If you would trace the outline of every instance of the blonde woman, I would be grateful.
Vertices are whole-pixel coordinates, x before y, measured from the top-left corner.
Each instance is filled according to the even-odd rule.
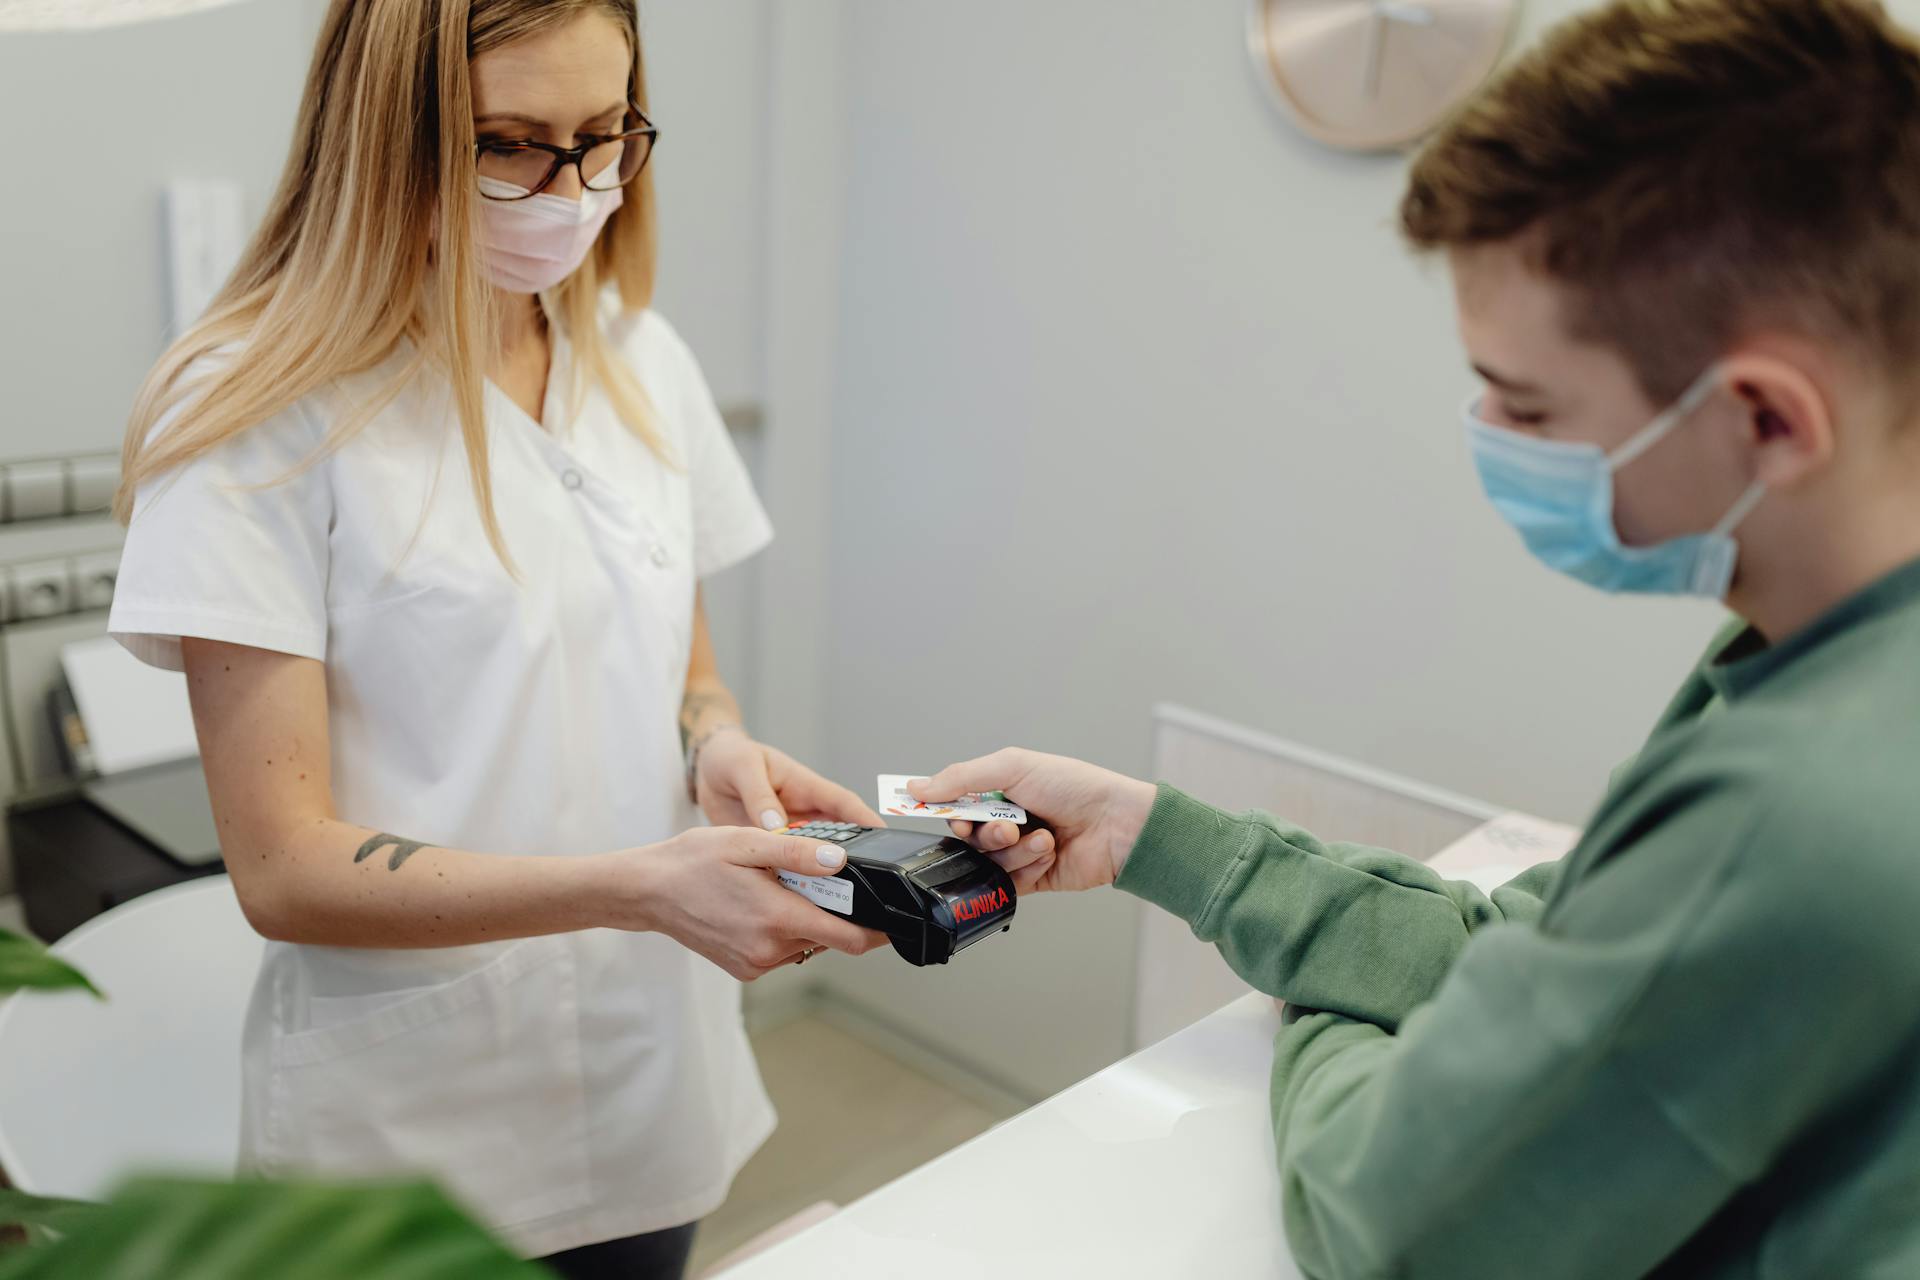
[[[186,672],[224,853],[246,915],[270,941],[245,1030],[242,1165],[259,1173],[432,1173],[529,1256],[549,1256],[563,1274],[679,1275],[693,1230],[774,1123],[738,1019],[739,983],[827,948],[860,954],[882,940],[780,888],[771,869],[833,870],[842,852],[768,830],[810,816],[879,823],[858,799],[750,737],[716,669],[696,583],[762,548],[771,533],[691,353],[648,304],[655,260],[650,125],[633,0],[335,0],[325,20],[285,174],[261,230],[210,312],[164,356],[140,395],[128,433],[120,511],[131,523],[110,630],[140,658]],[[695,797],[718,827],[693,829]]]

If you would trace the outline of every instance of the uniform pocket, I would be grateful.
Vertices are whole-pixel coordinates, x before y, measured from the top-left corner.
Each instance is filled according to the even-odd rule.
[[[306,1028],[315,1031],[332,1029],[369,1018],[377,1012],[406,1003],[417,997],[440,990],[438,985],[402,988],[367,995],[332,997],[311,997],[307,1004]]]
[[[439,1181],[493,1227],[502,1228],[583,1207],[591,1198],[575,965],[564,935],[518,941],[484,967],[441,985],[418,989],[353,1016],[343,1007],[329,1012],[345,1019],[277,1039],[272,1053],[273,1162],[278,1166],[345,1176],[425,1174]]]

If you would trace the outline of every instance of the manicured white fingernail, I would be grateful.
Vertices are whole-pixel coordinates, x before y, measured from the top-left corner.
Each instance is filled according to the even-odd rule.
[[[769,809],[760,814],[760,820],[764,828],[770,831],[777,830],[785,825],[784,817],[776,810]]]
[[[842,850],[835,846],[822,844],[816,847],[816,861],[824,868],[831,870],[837,870],[844,862],[845,856]]]

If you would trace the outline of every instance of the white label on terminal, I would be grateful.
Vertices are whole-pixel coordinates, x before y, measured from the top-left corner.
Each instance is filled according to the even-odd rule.
[[[811,877],[782,870],[776,873],[782,885],[803,896],[822,908],[844,915],[852,915],[854,887],[851,882],[834,876]]]

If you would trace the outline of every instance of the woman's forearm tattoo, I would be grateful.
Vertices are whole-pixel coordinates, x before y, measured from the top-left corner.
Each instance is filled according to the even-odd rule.
[[[706,690],[695,690],[684,699],[680,717],[680,734],[683,753],[687,750],[700,727],[702,719],[710,713],[717,711],[727,714],[730,718],[738,714],[732,698],[728,695]]]
[[[387,833],[382,833],[374,836],[361,845],[354,858],[355,864],[359,864],[389,844],[395,847],[388,864],[390,870],[396,871],[416,852],[423,848],[432,847],[422,842],[404,839]]]

